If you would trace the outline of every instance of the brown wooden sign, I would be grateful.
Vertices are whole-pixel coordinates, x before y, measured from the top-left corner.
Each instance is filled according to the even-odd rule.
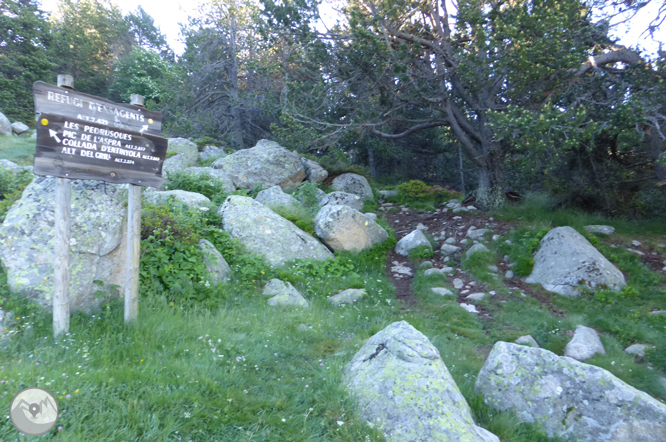
[[[99,97],[77,92],[42,82],[36,82],[33,86],[33,91],[36,113],[42,113],[60,115],[70,118],[104,126],[118,130],[138,132],[142,134],[161,136],[162,117],[160,113],[149,111],[140,107],[127,104],[121,104],[112,102]]]
[[[159,187],[162,183],[162,166],[166,156],[168,141],[164,138],[136,131],[124,130],[84,121],[66,116],[42,113],[36,123],[37,131],[37,144],[33,172],[38,175],[44,175],[75,179],[83,179],[100,180],[116,184],[127,183],[143,186]]]

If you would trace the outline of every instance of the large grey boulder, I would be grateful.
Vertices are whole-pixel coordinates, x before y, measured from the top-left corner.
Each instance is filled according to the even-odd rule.
[[[476,390],[484,395],[486,403],[497,409],[514,411],[521,421],[536,424],[550,437],[586,442],[608,441],[619,442],[661,442],[666,440],[666,405],[625,383],[604,369],[582,363],[567,357],[560,357],[547,350],[503,342],[496,342],[477,378]]]
[[[388,239],[388,233],[374,221],[366,217],[360,212],[344,205],[325,205],[318,213],[315,218],[315,231],[318,237],[332,250],[357,251],[363,250]]]
[[[271,279],[265,286],[262,293],[266,296],[270,296],[268,303],[271,306],[295,306],[305,308],[309,307],[309,303],[303,297],[293,286],[291,283],[276,279]]]
[[[301,158],[302,163],[306,174],[306,179],[311,182],[316,183],[320,183],[324,181],[328,176],[328,172],[316,162],[305,158]]]
[[[23,168],[12,162],[8,160],[4,159],[0,159],[0,170],[3,170],[8,171],[14,174],[19,173]]]
[[[121,294],[125,283],[126,245],[124,241],[127,193],[125,185],[115,185],[97,181],[72,180],[70,263],[70,310],[91,310],[101,301],[94,296],[99,287],[92,280],[100,280],[107,284],[119,285]],[[10,209],[0,229],[0,261],[6,274],[9,287],[12,292],[25,296],[48,308],[52,307],[55,218],[55,177],[39,177],[26,187],[21,198]]]
[[[0,113],[0,136],[12,136],[12,129],[10,120],[2,113]]]
[[[268,207],[288,206],[299,205],[299,202],[292,196],[284,192],[280,186],[275,185],[258,193],[255,200]]]
[[[625,278],[621,271],[609,261],[581,235],[570,226],[553,228],[541,241],[539,249],[535,256],[532,274],[525,281],[529,283],[540,283],[546,290],[567,296],[580,296],[579,288],[584,287],[595,290],[602,288],[607,288],[615,291],[619,290],[626,285]]]
[[[395,247],[395,251],[399,254],[404,256],[408,256],[410,250],[415,249],[419,247],[429,247],[432,251],[432,246],[430,242],[422,231],[418,229],[416,229],[398,241]]]
[[[578,324],[574,336],[570,342],[566,344],[564,355],[580,361],[586,360],[597,354],[605,355],[606,353],[603,345],[598,335],[594,329],[579,325]]]
[[[267,187],[278,185],[285,190],[295,188],[305,179],[305,170],[301,162],[300,156],[296,153],[289,151],[275,142],[267,140],[260,140],[254,148],[240,150],[217,160],[212,164],[213,168],[224,170],[232,179],[236,188],[251,189],[260,184]]]
[[[29,127],[25,124],[17,121],[11,124],[12,131],[17,135],[21,135],[28,131]]]
[[[205,146],[199,154],[199,158],[203,160],[208,160],[214,158],[216,159],[222,157],[226,156],[224,148],[215,146],[209,145]]]
[[[220,186],[225,193],[233,193],[236,189],[230,176],[222,170],[211,168],[213,167],[189,167],[183,170],[185,173],[193,175],[200,178],[205,178]]]
[[[216,285],[228,280],[230,279],[231,270],[229,265],[222,255],[212,243],[204,239],[200,239],[198,246],[204,256],[204,264],[208,272],[211,279],[210,282],[212,285]]]
[[[154,204],[159,204],[167,202],[168,200],[172,198],[190,207],[197,208],[206,207],[211,203],[210,199],[205,196],[198,193],[181,190],[160,191],[152,190],[152,188],[143,193],[144,200]]]
[[[273,212],[272,210],[251,198],[233,195],[228,197],[218,211],[222,218],[222,228],[245,245],[248,251],[262,255],[272,266],[280,266],[293,259],[306,259],[323,260],[333,257],[332,253],[322,244],[289,221]]]
[[[359,211],[363,209],[364,204],[361,198],[357,195],[345,192],[337,191],[330,193],[326,195],[326,205],[345,205]]]
[[[354,194],[360,196],[363,201],[372,200],[374,196],[370,185],[366,178],[360,175],[351,173],[345,173],[335,178],[332,183],[332,188],[336,190]]]
[[[183,138],[168,138],[168,147],[167,152],[175,152],[178,154],[184,154],[184,164],[188,167],[195,166],[199,157],[198,149],[195,143],[187,139]]]
[[[166,159],[163,164],[162,171],[163,177],[168,179],[169,175],[174,173],[183,171],[191,166],[188,162],[185,154],[178,154],[173,156]]]
[[[425,336],[405,321],[400,321],[392,324],[370,338],[347,365],[343,374],[343,382],[350,395],[357,403],[361,417],[380,430],[388,442],[469,442],[500,441],[497,437],[475,425],[468,406],[436,349]]]

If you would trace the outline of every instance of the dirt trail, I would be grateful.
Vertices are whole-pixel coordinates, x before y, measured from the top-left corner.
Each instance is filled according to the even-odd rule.
[[[414,230],[421,224],[427,228],[426,232],[435,237],[456,237],[455,245],[465,249],[470,246],[460,244],[460,240],[464,239],[469,228],[473,226],[479,229],[486,228],[492,230],[492,235],[506,236],[507,232],[516,228],[519,223],[494,220],[486,213],[479,211],[464,212],[456,214],[451,211],[444,212],[442,207],[436,212],[419,212],[390,203],[380,202],[378,213],[384,213],[389,223],[395,231],[397,241]],[[419,303],[411,288],[416,270],[415,266],[407,257],[397,254],[393,249],[387,252],[387,275],[396,288],[396,297],[401,300],[407,310],[414,307]],[[456,272],[450,279],[462,279],[463,285],[457,292],[457,302],[475,305],[481,319],[492,320],[491,312],[465,297],[474,292],[489,292],[490,288],[486,288],[483,283],[474,280],[472,276],[461,269],[459,265],[455,265]],[[517,277],[505,281],[505,285],[513,291],[517,291],[538,300],[556,314],[560,315],[564,313],[551,305],[550,298]],[[666,259],[666,249],[647,245],[640,248],[642,260],[650,270],[661,271]],[[435,269],[451,265],[438,251],[443,243],[443,239],[438,241],[438,246],[433,258],[429,259]],[[602,240],[618,247],[632,247],[619,237],[611,236]],[[510,267],[501,257],[497,265],[499,275],[503,276]],[[503,297],[499,293],[492,297],[494,302],[501,302]],[[391,208],[397,208],[401,212],[387,212]]]

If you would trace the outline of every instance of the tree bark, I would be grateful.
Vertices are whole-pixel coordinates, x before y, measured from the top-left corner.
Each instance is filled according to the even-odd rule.
[[[483,163],[478,165],[479,180],[476,197],[476,201],[475,205],[479,208],[486,211],[495,209],[501,207],[505,202],[503,175],[501,160],[498,156],[490,152],[485,157]]]
[[[376,163],[374,155],[374,150],[369,144],[367,149],[368,153],[368,159],[371,177],[373,180],[376,179],[377,172],[376,169]]]

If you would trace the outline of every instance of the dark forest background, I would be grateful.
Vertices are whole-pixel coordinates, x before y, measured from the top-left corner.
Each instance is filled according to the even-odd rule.
[[[354,168],[383,185],[413,179],[475,193],[478,205],[487,209],[504,203],[504,192],[544,192],[551,196],[554,206],[572,206],[619,216],[666,217],[666,53],[624,47],[610,35],[609,22],[615,13],[631,21],[634,13],[649,5],[660,11],[650,23],[636,23],[647,42],[666,17],[666,2],[551,0],[459,0],[455,9],[449,3],[423,0],[350,0],[339,4],[340,22],[329,29],[317,25],[320,6],[316,0],[219,0],[207,2],[182,27],[186,50],[176,56],[152,18],[141,7],[125,16],[112,2],[97,0],[61,0],[56,12],[46,15],[35,0],[2,0],[0,14],[0,112],[34,127],[32,84],[39,79],[54,84],[58,73],[74,75],[76,90],[127,103],[134,92],[146,97],[147,107],[164,113],[164,133],[170,137],[183,136],[236,150],[251,147],[264,137],[323,162],[332,172]]]

